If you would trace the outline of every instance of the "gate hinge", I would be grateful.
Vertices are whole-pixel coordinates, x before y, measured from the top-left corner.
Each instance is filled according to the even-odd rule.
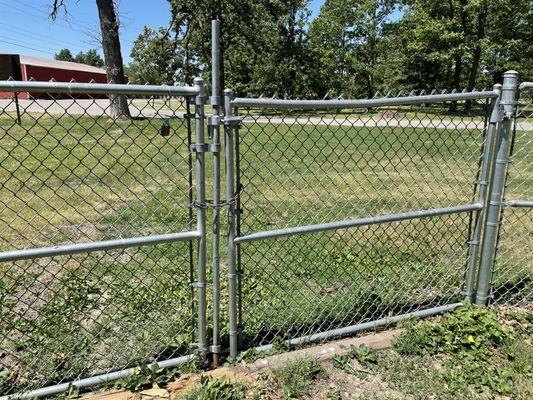
[[[206,143],[202,144],[194,144],[190,145],[190,150],[191,152],[200,153],[204,153],[208,152],[213,153],[220,153],[221,151],[221,145],[219,144],[209,144]]]

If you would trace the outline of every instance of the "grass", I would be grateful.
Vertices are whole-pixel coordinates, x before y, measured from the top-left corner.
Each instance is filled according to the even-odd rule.
[[[217,378],[213,378],[206,376],[202,376],[200,384],[187,393],[183,399],[184,400],[245,400],[244,386],[230,383],[225,377]]]
[[[0,268],[1,336],[0,375],[6,392],[45,385],[189,353],[195,321],[188,244],[172,244],[3,264]],[[187,126],[179,119],[170,119],[171,136],[160,136],[161,119],[113,121],[101,117],[24,114],[22,127],[9,116],[0,117],[0,208],[1,250],[180,231],[194,224],[189,215],[189,179]],[[312,125],[301,127],[246,122],[241,130],[242,233],[432,207],[469,203],[481,141],[480,132],[457,129],[378,128]],[[241,281],[243,345],[257,345],[352,324],[461,299],[468,216],[463,214],[245,244],[241,246]],[[508,259],[505,269],[526,270],[527,258]],[[529,185],[518,185],[517,193],[526,193]],[[229,331],[223,324],[223,341]],[[207,171],[213,166],[208,156]],[[224,321],[227,306],[222,304]],[[213,182],[207,181],[208,194]],[[223,278],[223,302],[226,282]]]
[[[531,344],[531,326],[533,315],[530,310],[498,309],[464,307],[431,320],[409,322],[404,332],[394,340],[393,347],[379,352],[364,346],[353,347],[348,354],[335,356],[331,362],[327,361],[318,362],[309,358],[291,361],[265,374],[255,391],[263,394],[262,400],[283,398],[319,399],[326,398],[334,400],[355,398],[361,400],[393,399],[397,400],[448,399],[529,399],[533,395],[532,374],[533,348]]]
[[[283,394],[283,399],[297,399],[308,393],[309,389],[314,381],[325,376],[325,370],[314,358],[304,357],[289,362],[271,371],[270,377]]]
[[[530,328],[532,315],[530,311],[511,312],[472,308],[473,309],[460,309],[436,322],[422,322],[408,329],[406,333],[397,340],[393,351],[385,353],[380,361],[380,370],[385,381],[395,388],[415,399],[429,398],[435,396],[444,399],[463,398],[467,399],[488,398],[503,396],[519,399],[529,399],[533,393],[531,382],[531,368],[533,357]]]

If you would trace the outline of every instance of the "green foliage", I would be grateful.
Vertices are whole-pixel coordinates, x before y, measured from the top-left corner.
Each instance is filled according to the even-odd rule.
[[[400,354],[434,354],[445,352],[456,354],[462,357],[469,357],[472,351],[478,356],[490,357],[491,349],[501,346],[513,337],[513,333],[503,327],[495,310],[490,308],[473,307],[462,307],[451,313],[447,314],[437,323],[425,322],[410,329],[393,343],[395,348]]]
[[[189,372],[195,369],[190,367],[195,364],[190,364],[180,368],[171,368],[167,369],[158,367],[155,363],[148,365],[143,365],[136,368],[133,373],[116,381],[114,386],[123,389],[138,391],[154,385],[164,386],[165,385],[179,377],[183,370]]]
[[[75,62],[93,66],[99,68],[104,66],[104,61],[96,49],[91,49],[86,52],[80,51],[74,58]]]
[[[282,391],[285,398],[290,399],[299,398],[307,393],[313,381],[317,379],[325,376],[325,369],[314,359],[306,357],[307,358],[301,358],[288,362],[284,365],[272,371],[272,378],[277,385]]]
[[[366,368],[372,368],[376,367],[379,361],[379,356],[377,352],[373,349],[363,344],[358,347],[352,346],[349,353],[345,355],[338,355],[334,356],[333,361],[333,365],[338,368],[348,373],[353,374],[359,371],[353,367],[352,362],[353,360],[357,360],[360,365]]]
[[[81,51],[74,57],[71,52],[68,48],[64,48],[54,55],[54,59],[62,61],[74,62],[93,66],[98,67],[104,67],[104,61],[98,53],[96,49],[91,49],[86,52]]]
[[[291,350],[291,347],[289,342],[280,337],[276,337],[273,342],[272,346],[269,350],[259,351],[252,347],[252,348],[241,353],[235,358],[228,358],[227,365],[235,365],[241,362],[251,363],[257,360],[270,356],[287,352]]]
[[[319,16],[313,20],[310,26],[310,40],[316,51],[320,64],[321,85],[324,85],[319,92],[323,96],[329,91],[329,95],[338,95],[342,93],[346,96],[355,97],[363,96],[372,97],[377,89],[383,82],[385,71],[390,65],[390,58],[386,56],[392,53],[391,49],[387,49],[385,34],[391,14],[395,11],[398,1],[392,0],[326,0],[321,8]]]
[[[192,76],[198,73],[197,70],[188,68],[188,61],[183,54],[183,50],[179,43],[179,40],[171,36],[168,29],[160,28],[157,30],[149,28],[145,26],[143,31],[137,38],[134,43],[130,54],[133,60],[128,67],[127,71],[131,82],[141,84],[164,84],[171,85],[177,82],[190,82]]]
[[[515,350],[516,342],[516,333],[503,326],[495,309],[470,306],[460,308],[453,312],[445,315],[438,322],[423,322],[409,329],[394,342],[394,347],[400,354],[413,356],[445,356],[444,363],[445,368],[443,374],[445,380],[452,388],[463,389],[470,385],[480,391],[487,389],[503,395],[512,395],[516,393],[515,387],[516,373],[528,373],[528,367],[524,367],[528,361],[508,364],[518,357]]]
[[[226,377],[217,378],[215,379],[205,375],[201,377],[200,385],[192,389],[183,399],[188,400],[244,400],[244,389],[241,385],[229,383]]]
[[[74,60],[74,58],[70,50],[71,49],[65,48],[63,49],[62,49],[57,53],[55,54],[54,58],[55,60],[73,62]]]
[[[327,392],[327,399],[332,400],[342,400],[341,394],[339,390],[334,388],[329,388]]]
[[[401,73],[410,85],[426,88],[472,88],[479,84],[491,85],[492,81],[499,82],[503,71],[512,68],[518,69],[526,81],[530,75],[531,67],[523,64],[523,60],[531,57],[532,47],[530,37],[532,17],[529,0],[506,1],[502,0],[453,0],[446,2],[438,2],[431,0],[409,0],[404,16],[398,23],[394,31],[406,55]]]

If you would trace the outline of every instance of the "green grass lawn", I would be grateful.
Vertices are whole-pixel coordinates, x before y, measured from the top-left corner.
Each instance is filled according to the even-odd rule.
[[[190,245],[180,243],[2,264],[0,268],[0,320],[0,386],[2,393],[42,385],[188,353],[195,322],[191,285]],[[170,119],[171,133],[167,138],[160,135],[162,118],[112,122],[106,118],[85,116],[56,118],[26,113],[21,127],[9,116],[0,117],[0,247],[2,251],[64,243],[183,231],[195,224],[189,213],[189,158],[187,125],[181,119]],[[480,130],[306,126],[302,127],[245,123],[240,132],[242,233],[396,212],[470,203],[482,138]],[[271,343],[276,337],[297,336],[343,326],[460,299],[467,246],[468,214],[448,216],[243,244],[241,248],[243,345]],[[226,264],[222,262],[223,317],[226,321]],[[212,198],[211,157],[207,157],[208,198]],[[528,259],[519,258],[508,266],[523,268]],[[223,233],[226,225],[222,210]],[[226,341],[226,323],[222,331]]]

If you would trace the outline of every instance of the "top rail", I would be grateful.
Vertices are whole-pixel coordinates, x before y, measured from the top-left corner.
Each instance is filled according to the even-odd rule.
[[[519,89],[522,90],[533,90],[533,82],[524,82],[520,84]]]
[[[232,101],[232,106],[237,107],[268,108],[285,109],[344,109],[367,108],[400,105],[407,105],[429,103],[435,103],[447,101],[456,101],[495,98],[498,97],[498,93],[494,91],[481,91],[474,92],[443,94],[419,96],[413,96],[390,98],[373,99],[351,100],[288,100],[266,99],[244,98],[237,98]]]
[[[58,82],[22,81],[13,81],[0,81],[0,91],[7,92],[26,92],[64,94],[93,94],[97,95],[116,94],[150,96],[167,95],[180,96],[197,95],[199,90],[195,87],[159,85],[108,84],[94,83]]]

